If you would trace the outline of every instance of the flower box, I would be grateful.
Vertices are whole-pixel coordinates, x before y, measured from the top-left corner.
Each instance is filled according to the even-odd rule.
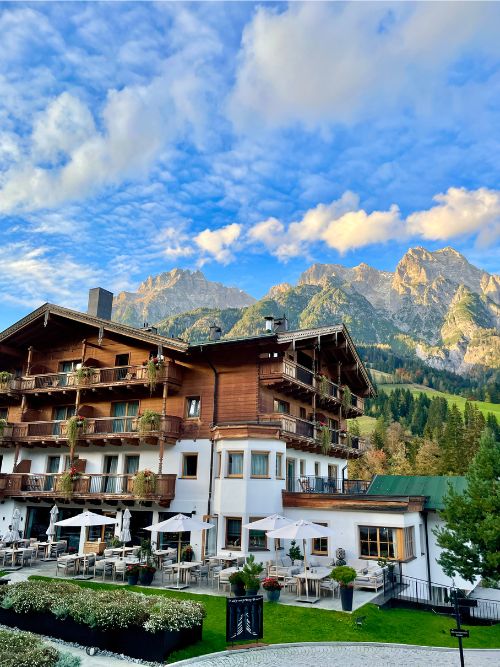
[[[0,608],[0,624],[63,640],[118,653],[145,660],[163,662],[172,652],[182,649],[202,639],[202,624],[191,628],[174,631],[166,631],[151,633],[140,627],[130,627],[117,630],[100,630],[75,622],[72,618],[60,619],[55,619],[53,615],[48,613],[29,613],[21,614],[9,609]]]

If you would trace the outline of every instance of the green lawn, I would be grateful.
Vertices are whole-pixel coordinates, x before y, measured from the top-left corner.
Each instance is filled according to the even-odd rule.
[[[463,413],[465,406],[466,398],[448,393],[442,392],[417,384],[380,384],[378,387],[379,392],[382,391],[391,392],[397,388],[410,390],[412,394],[417,395],[422,392],[426,394],[431,398],[435,396],[445,397],[451,407],[454,402]],[[500,421],[500,404],[496,404],[479,401],[473,401],[474,404],[485,416],[489,413],[493,413]]]
[[[264,643],[272,643],[335,641],[367,641],[455,647],[458,643],[450,637],[449,629],[455,625],[453,619],[428,612],[398,609],[382,610],[371,604],[365,605],[352,615],[319,609],[264,603]],[[127,589],[151,595],[163,595],[199,601],[205,605],[207,614],[203,628],[203,641],[173,655],[169,661],[179,660],[225,649],[225,597],[200,595],[139,587],[127,587]],[[465,641],[466,648],[500,648],[500,624],[492,627],[470,627],[470,638]],[[90,582],[74,582],[81,586],[97,589],[114,589],[115,585]],[[358,616],[366,616],[363,626],[359,629],[352,620]],[[49,579],[45,577],[34,576],[29,579]]]

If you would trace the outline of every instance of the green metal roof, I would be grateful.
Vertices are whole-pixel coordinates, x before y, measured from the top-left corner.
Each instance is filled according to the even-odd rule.
[[[448,483],[451,483],[455,491],[461,492],[466,488],[467,482],[466,477],[450,476],[409,476],[387,475],[376,475],[367,491],[367,495],[406,496],[426,496],[425,509],[436,510],[444,509],[443,498],[448,490]]]

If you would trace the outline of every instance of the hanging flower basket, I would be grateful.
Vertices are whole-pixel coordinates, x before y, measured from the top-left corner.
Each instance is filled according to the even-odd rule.
[[[147,468],[145,470],[137,472],[133,479],[133,494],[138,498],[145,498],[156,493],[157,481],[157,475]]]

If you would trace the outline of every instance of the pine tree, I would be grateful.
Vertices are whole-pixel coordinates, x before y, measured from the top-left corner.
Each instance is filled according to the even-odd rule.
[[[497,519],[500,515],[500,442],[495,439],[491,430],[486,428],[481,438],[480,447],[467,473],[467,488],[462,494],[458,493],[450,487],[444,500],[445,507],[441,514],[446,524],[445,527],[434,531],[437,536],[437,543],[443,550],[438,560],[444,571],[450,578],[456,573],[472,583],[478,576],[496,583],[500,582],[500,532]]]
[[[386,424],[384,419],[381,415],[377,420],[375,427],[370,439],[373,449],[379,450],[383,450],[386,445]]]
[[[466,469],[466,465],[463,454],[464,444],[464,432],[462,416],[455,403],[448,412],[445,428],[443,434],[441,448],[442,446],[442,473],[451,475],[464,473]]]
[[[437,442],[428,438],[424,438],[421,442],[415,457],[415,462],[414,471],[416,475],[439,475],[442,469],[442,452]]]
[[[500,427],[497,420],[496,416],[492,413],[488,413],[486,419],[486,427],[492,431],[496,440],[500,440]]]
[[[469,406],[464,415],[465,415],[464,448],[463,452],[465,469],[469,467],[479,448],[481,435],[485,427],[485,420],[481,411],[474,405],[466,401],[466,408]]]

